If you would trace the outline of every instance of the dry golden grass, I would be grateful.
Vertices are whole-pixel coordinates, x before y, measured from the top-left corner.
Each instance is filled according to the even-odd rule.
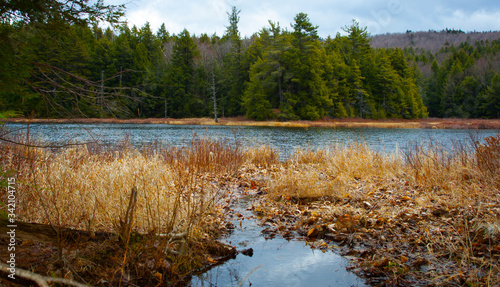
[[[52,151],[46,149],[4,144],[0,153],[0,160],[3,166],[17,171],[18,189],[17,215],[22,220],[89,230],[117,231],[125,216],[132,187],[139,190],[133,230],[155,236],[184,233],[193,240],[204,237],[210,228],[222,222],[217,204],[225,199],[224,180],[240,173],[255,173],[236,178],[243,181],[256,177],[248,188],[263,188],[270,200],[264,203],[260,212],[264,212],[279,232],[296,231],[312,239],[328,235],[352,249],[350,254],[358,257],[361,268],[375,276],[389,276],[392,283],[426,285],[500,285],[500,173],[500,136],[488,138],[485,144],[476,143],[457,145],[452,151],[436,145],[415,147],[403,154],[380,154],[362,143],[335,146],[325,150],[298,150],[287,162],[280,162],[279,152],[268,147],[241,149],[237,144],[196,138],[186,147],[178,148],[146,147],[139,151],[124,143],[120,148],[99,150],[88,146]],[[198,266],[189,254],[176,260],[169,257],[171,273],[185,275]],[[164,259],[167,248],[175,253],[184,252],[181,245],[165,239],[157,252]]]
[[[375,151],[363,143],[356,143],[345,146],[340,145],[324,150],[298,150],[275,176],[269,185],[273,194],[296,197],[351,196],[348,191],[362,183],[367,184],[393,180],[404,180],[408,185],[419,186],[420,195],[433,196],[438,189],[441,194],[452,196],[454,201],[466,203],[473,198],[495,196],[500,186],[500,141],[498,136],[488,138],[485,144],[472,143],[472,147],[466,143],[455,145],[454,149],[450,150],[442,146],[432,145],[425,147],[416,145],[403,154],[398,153],[384,154]]]
[[[277,173],[275,177],[270,183],[272,193],[276,196],[280,196],[300,198],[309,197],[350,197],[349,189],[354,186],[360,181],[367,182],[378,181],[382,179],[392,178],[401,174],[401,159],[391,156],[384,156],[372,150],[366,144],[356,143],[345,146],[338,146],[325,150],[299,150],[292,157],[281,172]]]
[[[187,146],[182,148],[160,147],[151,146],[138,150],[125,143],[115,148],[80,146],[54,150],[11,144],[3,144],[0,154],[0,161],[4,169],[16,171],[17,204],[16,215],[19,221],[49,224],[57,230],[62,226],[91,232],[105,231],[120,235],[121,245],[128,246],[129,241],[136,242],[135,233],[148,240],[132,248],[129,252],[119,249],[123,262],[119,270],[131,269],[150,277],[148,282],[159,282],[152,272],[162,266],[169,266],[160,272],[166,272],[172,282],[182,279],[196,268],[213,263],[209,252],[227,252],[213,242],[224,225],[224,215],[219,205],[228,194],[228,190],[219,186],[236,173],[245,160],[245,156],[238,146],[226,142],[195,139]],[[139,190],[134,208],[130,208],[132,188]],[[64,239],[58,241],[59,261],[63,260]],[[115,282],[114,273],[102,269],[103,276],[108,276]],[[150,270],[144,271],[142,265],[148,262],[154,262]],[[146,261],[136,266],[131,260],[141,260]],[[130,210],[134,219],[129,221]],[[133,221],[131,227],[126,225]],[[3,195],[0,200],[5,201]]]
[[[280,154],[277,150],[265,145],[264,146],[245,148],[244,152],[247,163],[253,164],[257,166],[264,167],[269,167],[276,164],[280,163]]]
[[[186,148],[146,149],[142,152],[127,146],[120,150],[103,151],[96,153],[91,151],[85,146],[75,147],[57,151],[37,148],[13,147],[12,153],[3,154],[3,164],[17,171],[20,184],[18,197],[19,203],[18,216],[22,221],[43,223],[82,229],[92,229],[103,231],[112,231],[126,211],[132,187],[136,186],[139,192],[135,217],[135,230],[145,233],[195,232],[203,226],[203,220],[209,214],[214,214],[218,190],[208,182],[210,175],[232,174],[243,164],[244,156],[238,147],[226,143],[197,139]]]

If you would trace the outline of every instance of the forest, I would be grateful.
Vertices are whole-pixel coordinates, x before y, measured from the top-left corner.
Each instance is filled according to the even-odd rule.
[[[338,33],[334,37],[320,38],[314,25],[306,13],[298,13],[288,29],[273,21],[249,38],[242,38],[238,29],[240,11],[235,6],[228,14],[228,24],[224,35],[194,35],[185,30],[178,34],[170,34],[164,24],[155,32],[147,22],[141,27],[115,24],[107,28],[100,27],[96,21],[78,22],[52,20],[38,21],[2,21],[0,28],[0,111],[27,117],[56,118],[80,117],[101,118],[168,118],[244,116],[258,120],[317,120],[325,117],[338,118],[354,117],[375,119],[394,118],[455,117],[498,118],[500,109],[499,40],[477,41],[471,44],[466,41],[457,46],[449,43],[436,52],[422,48],[404,47],[377,47],[370,43],[374,38],[355,20],[343,27],[344,35]]]
[[[486,118],[500,118],[500,90],[499,82],[500,63],[499,46],[500,32],[472,32],[466,33],[460,30],[446,29],[441,31],[415,32],[397,33],[373,36],[371,43],[372,47],[379,48],[400,48],[404,49],[406,57],[411,66],[417,67],[420,74],[417,81],[420,88],[422,97],[431,117]]]

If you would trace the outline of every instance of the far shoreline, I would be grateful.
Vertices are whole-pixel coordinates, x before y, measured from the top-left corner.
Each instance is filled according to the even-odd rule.
[[[98,118],[77,118],[55,119],[46,119],[38,118],[34,119],[24,118],[15,118],[3,119],[2,122],[13,123],[40,123],[49,124],[56,123],[101,124],[158,124],[181,125],[225,126],[245,126],[268,127],[286,127],[307,128],[311,127],[334,128],[398,128],[437,129],[496,129],[500,130],[500,119],[469,119],[449,118],[405,119],[387,119],[379,120],[355,118],[349,118],[335,119],[327,118],[315,121],[300,120],[298,121],[277,121],[273,120],[265,121],[259,121],[249,120],[243,117],[230,117],[228,118],[220,118],[217,124],[212,118],[188,118],[180,119],[166,118],[126,119],[106,118],[102,119]]]

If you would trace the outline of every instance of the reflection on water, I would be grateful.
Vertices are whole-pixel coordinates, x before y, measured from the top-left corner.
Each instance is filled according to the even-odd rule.
[[[236,286],[240,283],[244,286],[365,286],[361,279],[346,270],[347,260],[332,251],[324,252],[312,249],[302,241],[292,240],[288,241],[280,237],[267,240],[260,234],[263,227],[258,225],[254,219],[244,219],[240,228],[239,220],[233,224],[237,227],[224,241],[231,245],[236,246],[238,250],[249,248],[253,249],[253,256],[247,256],[240,254],[234,259],[216,267],[201,275],[192,279],[190,286]],[[241,214],[246,218],[253,214],[246,209],[251,199],[247,197],[240,200],[234,208],[235,212]]]
[[[409,148],[411,143],[421,143],[432,142],[445,144],[450,144],[458,140],[469,140],[471,134],[480,139],[497,134],[498,130],[478,130],[444,129],[391,129],[369,128],[299,128],[277,127],[240,127],[150,124],[30,124],[30,133],[36,135],[38,139],[52,143],[65,143],[69,141],[79,143],[97,140],[106,145],[114,144],[127,138],[134,145],[138,147],[156,142],[173,146],[186,146],[195,136],[238,142],[245,146],[258,146],[264,144],[278,149],[285,158],[299,148],[327,148],[336,144],[344,144],[361,141],[381,152],[391,153],[398,149],[403,150]],[[23,129],[26,125],[7,123],[7,127]]]

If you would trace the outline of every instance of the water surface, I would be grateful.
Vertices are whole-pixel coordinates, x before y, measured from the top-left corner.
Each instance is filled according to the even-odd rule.
[[[127,139],[135,146],[140,147],[146,144],[159,143],[174,146],[186,146],[195,137],[202,137],[239,143],[246,147],[253,146],[268,145],[279,150],[285,158],[299,148],[326,148],[339,144],[346,144],[356,142],[364,142],[374,149],[382,152],[391,153],[397,150],[405,150],[409,148],[415,143],[427,143],[431,142],[450,146],[457,141],[470,141],[471,135],[478,139],[498,134],[498,130],[431,129],[396,129],[374,128],[325,128],[255,127],[244,126],[240,127],[219,126],[150,124],[30,124],[30,134],[41,140],[49,143],[62,144],[69,142],[80,143],[95,141],[105,145],[112,145]],[[26,124],[8,123],[7,127],[15,129],[25,130]]]
[[[222,240],[240,250],[253,248],[253,256],[239,255],[223,264],[218,266],[199,276],[192,279],[190,286],[238,286],[241,282],[241,286],[365,286],[364,281],[352,273],[347,271],[348,261],[338,254],[331,251],[323,252],[317,249],[313,249],[304,242],[295,239],[287,240],[279,236],[272,239],[266,239],[260,234],[263,228],[257,224],[256,219],[252,218],[241,221],[241,227],[238,219],[233,223],[236,227],[228,237]],[[242,198],[233,206],[235,213],[241,214],[245,217],[251,217],[252,213],[246,209],[253,199],[248,196]]]

